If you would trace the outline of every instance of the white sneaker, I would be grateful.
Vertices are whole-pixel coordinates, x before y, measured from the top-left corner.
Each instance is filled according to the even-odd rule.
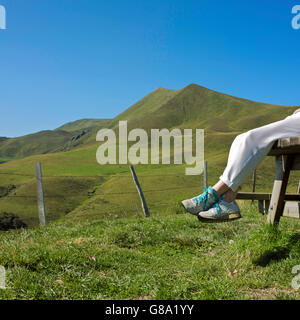
[[[204,189],[204,193],[194,198],[182,201],[181,203],[185,210],[194,215],[197,215],[199,212],[207,210],[219,200],[218,196],[217,196],[211,186],[210,188]]]
[[[227,202],[222,199],[220,199],[220,201],[214,204],[209,210],[198,213],[198,219],[201,221],[215,221],[213,222],[222,221],[228,221],[237,219],[241,218],[240,210],[236,202],[237,201]]]

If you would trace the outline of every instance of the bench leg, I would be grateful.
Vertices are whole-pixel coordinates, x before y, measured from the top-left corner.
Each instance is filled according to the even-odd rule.
[[[270,204],[270,200],[258,200],[258,204],[259,212],[264,215],[268,213],[269,208]]]
[[[270,224],[278,224],[283,213],[285,201],[284,200],[285,195],[289,177],[291,168],[292,168],[294,158],[293,154],[288,156],[277,156],[276,159],[276,180],[275,178],[272,194],[270,205],[268,213],[267,222]]]
[[[270,200],[266,200],[264,201],[265,213],[268,213],[270,205]]]
[[[265,200],[258,200],[258,204],[259,212],[264,215],[265,214],[264,201]]]

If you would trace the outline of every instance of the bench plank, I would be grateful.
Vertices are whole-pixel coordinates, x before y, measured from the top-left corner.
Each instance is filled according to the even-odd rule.
[[[250,193],[245,192],[241,192],[237,194],[237,200],[270,200],[272,195],[272,193],[254,193],[248,192]],[[300,194],[296,193],[292,193],[288,194],[285,194],[285,196],[284,200],[287,201],[300,201]]]
[[[300,146],[296,145],[298,146],[291,146],[283,148],[274,148],[269,151],[268,156],[286,155],[293,154],[300,154]]]
[[[300,154],[300,136],[298,137],[294,137],[282,139],[280,139],[274,143],[274,144],[268,155],[271,156],[281,155],[296,154]]]
[[[278,140],[277,144],[277,148],[282,148],[294,146],[299,146],[300,144],[300,136],[296,137],[294,137],[282,139]]]

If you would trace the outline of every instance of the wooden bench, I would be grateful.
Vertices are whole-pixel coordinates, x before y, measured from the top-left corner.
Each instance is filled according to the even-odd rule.
[[[259,209],[261,213],[268,212],[268,223],[273,224],[278,224],[282,215],[295,218],[300,218],[300,210],[299,206],[300,198],[300,184],[298,189],[298,193],[292,194],[286,194],[286,190],[291,170],[300,170],[300,137],[292,137],[294,138],[282,139],[275,142],[268,156],[274,156],[276,160],[276,174],[272,193],[238,193],[237,199],[250,200],[259,200]],[[297,203],[290,202],[295,200]]]

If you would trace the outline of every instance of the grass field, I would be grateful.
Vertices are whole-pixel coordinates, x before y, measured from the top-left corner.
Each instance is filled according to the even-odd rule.
[[[0,264],[7,269],[7,290],[0,290],[0,299],[300,299],[300,292],[292,288],[291,282],[296,275],[292,273],[292,268],[300,263],[300,220],[282,219],[279,229],[267,226],[264,217],[259,214],[256,207],[248,204],[242,207],[242,219],[230,223],[208,224],[200,223],[195,217],[185,213],[179,207],[175,206],[166,211],[156,211],[150,218],[146,218],[133,211],[130,217],[117,217],[108,215],[100,219],[90,220],[66,220],[62,218],[44,228],[36,228],[20,231],[0,232]]]

